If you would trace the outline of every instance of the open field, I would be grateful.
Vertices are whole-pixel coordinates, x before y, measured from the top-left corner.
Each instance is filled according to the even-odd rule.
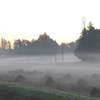
[[[28,88],[30,94],[35,92],[35,94],[37,90],[37,94],[41,92],[42,95],[47,95],[48,98],[48,92],[50,96],[51,95],[57,95],[57,97],[62,97],[59,99],[56,100],[60,100],[66,100],[67,97],[68,99],[67,100],[73,100],[73,97],[82,98],[81,100],[87,100],[87,96],[73,95],[73,94],[67,92],[72,92],[75,87],[74,93],[80,93],[78,92],[81,91],[80,94],[82,94],[84,95],[85,92],[89,92],[85,94],[88,95],[91,89],[96,86],[96,87],[100,89],[100,67],[100,63],[94,62],[84,62],[75,57],[73,54],[66,54],[68,55],[64,55],[63,63],[62,60],[62,56],[60,55],[56,55],[56,63],[55,61],[55,57],[54,55],[50,56],[25,56],[7,57],[1,57],[0,60],[0,76],[3,80],[5,80],[0,82],[0,84],[3,86],[7,86],[8,89],[9,87],[8,91],[12,89],[13,90],[16,92],[16,88],[15,87],[22,89],[23,89],[24,87],[25,91],[21,90],[23,94]],[[19,75],[21,75],[21,74],[25,76],[26,80],[26,84],[25,82],[26,85],[28,82],[35,86],[35,87],[31,86],[25,86],[22,84],[9,83],[5,82],[4,81],[7,81],[14,82],[15,78]],[[46,87],[45,85],[45,81],[41,81],[47,74],[47,76],[49,75],[53,77],[54,81],[54,85],[53,89],[43,88],[40,87]],[[84,84],[86,91],[85,89],[82,93],[81,89],[81,88],[83,85],[77,83],[80,78],[86,81],[88,85]],[[71,75],[71,79],[69,80],[63,79],[64,74],[69,74]],[[94,73],[97,73],[98,75],[97,79],[95,78],[96,79],[91,78]],[[88,97],[88,100],[100,100],[98,99],[92,99]],[[74,99],[76,100],[80,100],[81,99]],[[36,72],[37,70],[37,73],[34,73],[34,71]],[[59,89],[57,90],[52,90],[54,89]],[[42,99],[40,100],[45,100],[41,97]],[[6,84],[7,85],[2,85],[2,84]],[[77,87],[79,88],[77,90],[76,86]],[[61,91],[57,91],[59,90],[63,90]],[[64,90],[65,92],[61,92]],[[39,88],[36,87],[37,85]],[[52,99],[49,100],[53,100],[53,98]],[[65,98],[64,99],[62,99],[61,98]],[[19,93],[21,93],[20,91]],[[27,100],[26,98],[25,100]],[[23,70],[20,70],[21,69]],[[9,73],[6,73],[7,72]],[[60,89],[59,88],[60,86]],[[2,91],[2,88],[1,89]],[[88,89],[90,90],[87,90]],[[33,91],[34,90],[36,91]],[[55,100],[57,99],[54,99]]]
[[[74,94],[61,91],[49,89],[50,88],[41,88],[28,85],[21,84],[17,83],[6,82],[0,81],[0,94],[1,92],[0,98],[1,98],[0,100],[6,100],[8,97],[8,100],[11,100],[11,98],[14,100],[23,100],[21,99],[26,100],[100,100],[99,98],[94,98],[87,96],[78,95]]]

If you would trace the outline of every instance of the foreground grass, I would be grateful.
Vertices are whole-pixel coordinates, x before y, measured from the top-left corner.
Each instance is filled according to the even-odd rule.
[[[40,88],[27,85],[15,83],[6,82],[0,81],[0,100],[100,100],[100,98],[93,98],[85,96],[72,94],[73,93],[67,93],[62,91],[52,90],[45,88]]]

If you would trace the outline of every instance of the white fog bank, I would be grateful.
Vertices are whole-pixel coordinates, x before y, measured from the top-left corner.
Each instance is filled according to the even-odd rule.
[[[9,71],[19,69],[27,70],[31,71],[33,70],[42,71],[46,71],[47,69],[53,71],[51,72],[60,73],[78,73],[80,74],[85,73],[83,74],[92,73],[100,73],[100,69],[99,64],[95,65],[97,64],[89,63],[84,63],[76,57],[75,58],[74,54],[66,54],[65,56],[64,54],[63,61],[62,63],[62,55],[58,55],[54,56],[56,55],[48,56],[30,56],[10,57],[0,58],[0,71]],[[56,59],[56,63],[55,61]]]

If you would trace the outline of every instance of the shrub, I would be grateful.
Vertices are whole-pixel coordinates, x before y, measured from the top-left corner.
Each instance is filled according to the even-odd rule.
[[[47,75],[45,75],[42,79],[41,81],[44,83],[47,79],[47,78],[51,76]]]
[[[15,82],[25,82],[26,80],[26,79],[23,75],[19,75],[15,78]]]
[[[52,77],[48,77],[45,83],[45,85],[50,87],[53,86],[54,82]]]
[[[79,85],[88,85],[88,84],[84,79],[80,78],[79,79],[77,83]]]
[[[91,78],[94,79],[99,79],[100,78],[98,74],[97,73],[93,73],[95,74],[92,74]]]
[[[98,88],[94,87],[93,87],[90,92],[90,95],[93,96],[100,97],[100,90]]]
[[[69,89],[73,92],[82,92],[80,93],[84,92],[88,92],[89,91],[89,87],[84,85],[83,86],[79,85],[75,84],[77,85],[74,85]]]
[[[67,80],[68,80],[72,78],[71,74],[64,74],[64,77],[63,75],[62,79]]]

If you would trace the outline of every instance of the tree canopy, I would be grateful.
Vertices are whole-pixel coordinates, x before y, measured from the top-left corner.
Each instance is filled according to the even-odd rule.
[[[56,41],[55,41],[51,38],[50,37],[50,36],[45,33],[41,35],[40,35],[37,40],[32,39],[31,43],[30,41],[25,39],[21,40],[19,39],[14,41],[14,47],[15,53],[22,55],[27,54],[31,55],[36,54],[36,55],[39,54],[37,55],[44,54],[55,54],[53,53],[57,52],[57,50],[59,46]]]
[[[55,54],[64,52],[65,53],[73,52],[77,45],[77,42],[63,43],[59,44],[48,35],[47,34],[45,31],[42,35],[41,33],[37,39],[32,39],[31,41],[26,39],[14,39],[14,42],[7,41],[5,38],[1,38],[0,45],[0,56],[3,55],[11,56],[14,55],[49,55],[53,54],[53,55]]]
[[[100,52],[100,29],[96,29],[90,21],[88,28],[87,26],[87,30],[86,28],[84,28],[78,41],[78,44],[75,50],[75,55],[80,59],[85,60],[89,59],[87,60],[95,60],[96,59],[94,55],[97,54],[99,54]]]

